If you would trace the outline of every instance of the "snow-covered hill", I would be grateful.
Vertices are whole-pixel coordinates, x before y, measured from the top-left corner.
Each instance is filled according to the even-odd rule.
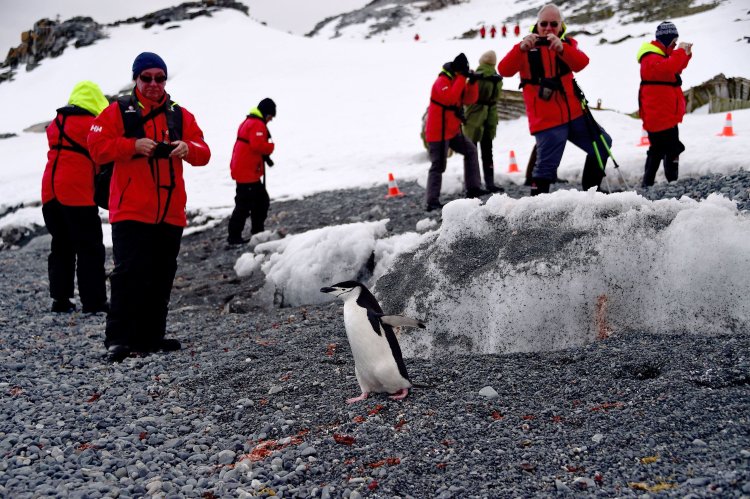
[[[46,153],[44,134],[22,133],[27,126],[51,119],[56,108],[65,103],[75,81],[92,78],[110,95],[130,85],[130,64],[139,51],[152,50],[162,54],[170,69],[169,93],[196,114],[214,154],[207,168],[188,170],[189,209],[229,210],[234,189],[227,167],[237,125],[250,108],[267,95],[278,101],[279,113],[271,128],[277,141],[276,166],[269,174],[269,189],[273,197],[292,196],[333,188],[384,183],[390,171],[399,179],[425,179],[428,162],[417,136],[431,83],[443,62],[464,51],[473,62],[488,48],[504,54],[516,40],[453,40],[456,25],[474,25],[500,10],[507,16],[521,8],[509,0],[500,1],[477,0],[430,14],[419,44],[411,40],[411,31],[382,40],[305,38],[268,27],[236,11],[223,11],[212,17],[179,23],[179,30],[168,24],[146,30],[130,24],[109,30],[109,38],[89,47],[67,50],[61,58],[45,60],[34,72],[20,72],[13,82],[0,85],[1,132],[15,132],[21,136],[0,141],[0,198],[5,206],[36,201]],[[623,25],[605,22],[587,28],[603,29],[613,40],[629,33],[639,36],[617,45],[598,45],[598,37],[578,37],[592,62],[578,77],[591,101],[601,98],[607,111],[596,115],[615,139],[614,153],[627,177],[635,183],[640,174],[645,151],[635,146],[640,136],[640,123],[622,114],[636,108],[638,69],[634,55],[639,44],[653,31],[654,23]],[[731,75],[750,75],[750,45],[737,41],[749,23],[744,1],[732,0],[711,11],[675,21],[685,40],[694,42],[694,58],[683,76],[686,88],[721,72]],[[736,170],[745,165],[742,138],[727,139],[714,137],[723,125],[724,116],[688,116],[681,132],[688,147],[680,166],[683,174]],[[512,149],[523,163],[532,146],[525,119],[502,124],[496,142],[496,165],[502,170]],[[582,155],[571,146],[563,161],[560,175],[574,178],[579,174]],[[445,190],[460,190],[461,160],[455,157],[449,164]],[[741,136],[747,136],[750,119],[745,112],[735,114],[735,128]],[[506,88],[515,88],[517,80],[506,79]]]

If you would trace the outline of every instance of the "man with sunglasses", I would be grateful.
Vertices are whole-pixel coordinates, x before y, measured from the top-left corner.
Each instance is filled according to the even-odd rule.
[[[112,229],[114,270],[111,276],[111,299],[105,334],[105,343],[111,360],[118,362],[134,352],[174,351],[182,348],[178,340],[165,338],[167,314],[183,229],[186,225],[186,194],[183,173],[183,161],[197,167],[207,164],[210,158],[210,150],[193,115],[183,107],[174,103],[166,92],[167,66],[159,55],[149,52],[138,54],[132,65],[132,75],[135,85],[131,95],[122,97],[108,107],[95,119],[88,136],[88,144],[92,158],[99,164],[114,162],[109,199],[109,219]]]
[[[536,139],[536,162],[532,173],[531,196],[549,192],[550,184],[557,181],[557,172],[567,141],[571,141],[588,154],[584,168],[582,182],[583,188],[598,187],[604,175],[603,171],[608,157],[607,149],[601,143],[598,148],[601,165],[597,158],[594,144],[602,137],[610,147],[611,139],[607,133],[584,117],[581,103],[575,95],[573,81],[573,73],[581,71],[588,65],[589,59],[579,48],[575,40],[565,35],[566,29],[559,7],[549,3],[539,10],[537,22],[529,34],[513,47],[498,65],[498,73],[507,78],[519,72],[531,135]]]

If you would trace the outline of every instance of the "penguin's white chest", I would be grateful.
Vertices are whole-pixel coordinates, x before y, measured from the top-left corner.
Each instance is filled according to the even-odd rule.
[[[347,336],[354,359],[357,378],[363,392],[381,392],[394,393],[403,388],[411,386],[409,382],[401,376],[384,331],[379,336],[374,330],[368,319],[366,310],[358,305],[353,301],[346,302],[344,308],[344,320]]]

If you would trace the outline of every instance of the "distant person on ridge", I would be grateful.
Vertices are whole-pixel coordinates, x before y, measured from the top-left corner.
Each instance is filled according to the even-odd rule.
[[[264,98],[257,106],[251,110],[239,128],[230,164],[231,174],[236,183],[235,207],[229,220],[227,242],[231,245],[246,243],[250,240],[241,237],[248,215],[251,219],[251,235],[264,231],[264,225],[270,204],[269,196],[265,186],[265,165],[273,166],[269,156],[273,153],[275,145],[272,141],[267,125],[276,115],[276,105],[272,99]]]
[[[425,128],[425,137],[428,147],[431,164],[428,174],[426,189],[426,211],[439,210],[442,206],[439,200],[442,183],[442,176],[446,168],[449,147],[464,157],[464,181],[466,189],[466,197],[473,198],[489,193],[481,188],[477,150],[473,143],[461,133],[461,125],[464,120],[463,106],[476,102],[478,95],[478,85],[474,82],[467,79],[479,76],[470,72],[468,60],[462,52],[453,61],[445,63],[432,87]]]
[[[565,36],[566,27],[559,8],[551,3],[540,8],[537,21],[531,32],[498,63],[498,72],[506,78],[520,73],[522,89],[531,133],[536,139],[537,158],[532,175],[531,196],[549,192],[550,184],[557,181],[557,172],[567,141],[571,141],[588,154],[583,171],[582,185],[584,190],[599,185],[604,175],[603,168],[608,158],[607,148],[599,147],[602,164],[600,168],[593,146],[600,132],[609,146],[612,138],[603,130],[593,130],[583,115],[583,109],[573,90],[573,73],[583,70],[589,64],[589,58],[579,49],[576,40]]]
[[[53,300],[52,311],[61,313],[74,311],[77,307],[70,300],[74,295],[74,279],[77,274],[79,294],[83,313],[107,312],[108,307],[106,294],[105,257],[101,221],[94,199],[94,176],[99,168],[91,158],[87,144],[87,136],[94,120],[109,104],[98,85],[90,81],[81,81],[74,86],[67,105],[57,110],[57,116],[47,129],[49,148],[47,164],[42,179],[42,212],[46,226],[51,236],[48,270],[50,294]]]
[[[517,21],[514,27],[514,34],[516,37],[520,36],[520,26],[518,22]]]
[[[481,38],[484,39],[486,36],[486,29],[484,25],[482,26],[481,26],[480,30],[479,30]]]
[[[507,35],[507,27],[504,23],[501,28],[501,34],[504,39]]]
[[[676,181],[678,176],[679,155],[686,149],[679,139],[678,124],[682,122],[686,109],[685,99],[681,87],[681,73],[687,66],[692,56],[692,44],[683,42],[677,45],[678,33],[676,26],[670,22],[662,22],[656,29],[655,40],[642,45],[637,56],[640,65],[639,112],[644,128],[648,134],[650,145],[647,155],[642,183],[643,187],[653,186],[660,162],[664,161],[664,171],[667,181]]]
[[[168,307],[175,274],[183,229],[187,224],[185,209],[187,199],[183,174],[183,161],[197,167],[207,164],[211,153],[194,116],[188,110],[172,101],[165,89],[168,74],[165,62],[156,53],[144,52],[136,57],[132,65],[133,91],[105,109],[92,125],[87,141],[93,158],[98,163],[114,162],[109,199],[109,219],[112,231],[114,270],[111,276],[111,302],[105,333],[105,343],[111,361],[120,362],[132,352],[174,351],[182,348],[179,340],[165,338]]]
[[[477,102],[465,107],[466,122],[463,127],[463,132],[465,136],[481,149],[482,170],[484,177],[485,187],[490,193],[503,192],[503,188],[495,186],[494,177],[493,142],[496,135],[498,120],[497,103],[502,87],[502,79],[495,70],[497,59],[496,53],[491,50],[483,53],[479,60],[479,65],[476,71],[482,77],[478,80],[479,94]]]

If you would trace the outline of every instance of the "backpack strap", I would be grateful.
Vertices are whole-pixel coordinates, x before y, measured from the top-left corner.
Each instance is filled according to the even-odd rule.
[[[72,106],[67,106],[57,110],[58,114],[53,122],[59,130],[59,139],[58,144],[53,148],[57,150],[66,150],[84,155],[86,157],[91,161],[91,157],[87,149],[69,136],[64,129],[64,124],[67,116],[78,115],[92,115],[91,113],[80,108]],[[68,145],[63,144],[63,139],[68,142]],[[62,121],[59,120],[59,116],[63,117]]]
[[[163,105],[157,107],[143,117],[141,110],[141,105],[137,100],[133,92],[129,95],[121,96],[118,100],[122,119],[125,131],[124,136],[128,138],[145,138],[144,123],[154,118],[160,114],[165,112],[170,142],[182,139],[183,118],[180,106],[172,101],[168,98]]]
[[[532,49],[527,52],[531,77],[527,79],[521,78],[521,82],[518,88],[522,88],[527,84],[540,85],[543,79],[552,80],[558,80],[565,75],[571,73],[570,67],[555,53],[556,63],[556,74],[551,78],[545,78],[544,68],[540,49]],[[566,39],[561,39],[562,43],[572,44]]]

